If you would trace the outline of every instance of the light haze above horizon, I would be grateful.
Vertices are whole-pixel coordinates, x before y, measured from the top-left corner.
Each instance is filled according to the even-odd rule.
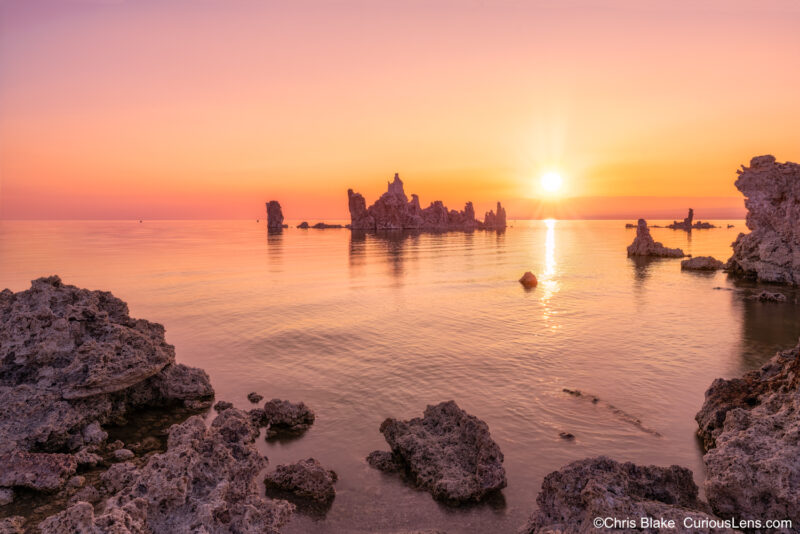
[[[744,217],[743,197],[733,185],[737,168],[755,156],[772,153],[780,161],[800,161],[800,108],[797,104],[800,4],[788,1],[675,2],[658,6],[631,1],[501,2],[277,2],[205,0],[0,0],[0,219],[212,219],[264,217],[264,201],[279,199],[287,219],[347,219],[347,188],[363,193],[369,205],[381,194],[396,171],[404,181],[406,194],[417,193],[423,206],[436,199],[457,210],[470,200],[480,214],[502,201],[510,218],[682,218],[689,206],[700,219]],[[551,191],[541,187],[548,173],[558,174],[558,186]]]

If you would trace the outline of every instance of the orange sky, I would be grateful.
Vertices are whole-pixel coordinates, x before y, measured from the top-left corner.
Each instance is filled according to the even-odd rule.
[[[692,201],[699,217],[741,215],[741,197],[733,186],[736,168],[753,156],[770,152],[781,160],[800,161],[800,5],[795,2],[672,2],[656,8],[653,2],[499,2],[378,1],[275,2],[240,0],[0,0],[0,218],[262,218],[264,200],[279,199],[288,218],[347,217],[346,189],[352,187],[373,201],[396,171],[406,182],[406,191],[419,193],[423,205],[437,198],[456,208],[473,199],[480,213],[499,199],[510,205],[510,217],[536,216],[531,207],[540,201],[539,175],[555,169],[565,177],[564,197],[586,197],[570,203],[575,216],[629,217],[632,205],[645,216],[674,209],[676,219]]]

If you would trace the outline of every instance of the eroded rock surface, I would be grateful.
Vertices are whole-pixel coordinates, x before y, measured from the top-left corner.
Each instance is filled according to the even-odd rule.
[[[745,195],[745,205],[748,211],[746,223],[751,233],[739,235],[733,245],[733,254],[728,263],[728,269],[732,274],[767,282],[797,285],[800,281],[800,227],[797,223],[800,212],[800,165],[790,162],[778,163],[773,155],[754,157],[747,168],[743,166],[734,185]]]
[[[263,409],[249,411],[252,418],[258,425],[267,427],[266,436],[273,437],[285,433],[291,434],[302,433],[312,425],[315,419],[315,413],[302,402],[296,403],[279,399],[272,399],[266,403]]]
[[[716,379],[707,391],[704,405],[696,417],[699,427],[698,433],[708,451],[704,457],[707,473],[705,491],[710,504],[718,515],[756,518],[791,519],[795,525],[800,523],[800,444],[800,344],[792,349],[780,352],[760,369],[730,380]]]
[[[685,270],[708,271],[714,271],[722,269],[724,266],[723,262],[710,256],[697,256],[690,259],[684,260],[681,261],[681,269]]]
[[[637,225],[637,235],[632,243],[627,249],[628,256],[661,257],[667,257],[680,258],[686,256],[680,248],[671,248],[665,247],[661,242],[655,242],[651,236],[645,219],[639,219]]]
[[[453,400],[425,408],[424,417],[403,421],[391,418],[385,420],[380,428],[396,459],[401,460],[414,482],[426,489],[438,500],[460,502],[478,501],[507,486],[502,452],[491,436],[486,423],[460,409]],[[378,467],[389,465],[384,454],[373,452],[369,458],[370,465]]]
[[[498,230],[506,228],[506,212],[498,201],[496,211],[488,211],[483,222],[476,220],[474,206],[468,201],[462,211],[450,210],[440,201],[435,201],[423,210],[417,195],[412,194],[410,201],[404,191],[403,184],[397,173],[388,185],[388,190],[368,208],[365,199],[361,194],[348,190],[348,202],[352,229],[373,231],[406,229],[439,231],[454,230],[469,231],[477,229],[493,229]]]
[[[102,443],[107,437],[101,425],[119,420],[132,409],[191,402],[211,398],[214,392],[204,371],[175,364],[174,348],[165,341],[163,325],[129,317],[127,305],[108,292],[87,290],[63,284],[57,276],[34,280],[29,290],[14,293],[8,290],[0,292],[0,438],[1,486],[24,486],[39,490],[55,491],[75,470],[75,465],[93,454],[87,447]]]
[[[606,530],[597,528],[593,523],[596,518],[638,519],[645,517],[673,519],[678,529],[643,528],[607,529],[608,531],[637,532],[676,532],[710,533],[733,532],[725,529],[697,528],[684,529],[684,518],[700,520],[716,519],[710,512],[707,504],[699,500],[697,487],[693,480],[691,471],[682,467],[641,466],[631,463],[620,463],[603,456],[576,461],[546,476],[537,499],[538,508],[522,531],[525,534],[588,534]]]
[[[334,471],[326,469],[315,458],[309,458],[292,464],[278,465],[274,471],[266,476],[265,482],[269,486],[284,491],[290,492],[299,497],[320,502],[330,502],[335,496],[334,484],[337,479],[337,475]]]
[[[201,532],[210,534],[247,533],[276,533],[288,520],[295,507],[285,501],[259,496],[259,474],[268,463],[253,444],[258,432],[247,414],[237,409],[229,409],[220,413],[208,429],[199,415],[171,428],[166,453],[154,455],[140,470],[131,464],[116,464],[115,474],[109,476],[106,484],[115,488],[115,494],[107,500],[101,513],[96,514],[92,506],[81,501],[40,524],[42,534],[61,534],[65,532],[81,532],[127,534],[149,533],[156,534],[173,534],[177,532]]]
[[[284,228],[284,218],[281,207],[279,202],[275,200],[272,200],[266,203],[267,219],[267,223],[268,229],[275,230],[279,230]]]

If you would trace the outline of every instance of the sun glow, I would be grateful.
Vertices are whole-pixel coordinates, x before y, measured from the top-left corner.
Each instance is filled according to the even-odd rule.
[[[560,175],[556,172],[547,172],[540,178],[541,185],[544,190],[549,193],[556,193],[560,191],[563,185],[563,181]]]

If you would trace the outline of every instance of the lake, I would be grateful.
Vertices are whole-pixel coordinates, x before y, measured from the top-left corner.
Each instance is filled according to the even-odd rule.
[[[57,273],[68,284],[111,291],[129,304],[131,315],[164,324],[179,361],[208,371],[219,398],[248,410],[247,392],[308,403],[318,415],[314,426],[299,439],[258,443],[272,466],[313,456],[338,473],[337,496],[330,509],[295,514],[285,533],[366,533],[438,528],[453,533],[516,532],[533,510],[543,476],[573,460],[600,454],[638,463],[687,466],[702,486],[703,470],[694,417],[712,380],[757,368],[778,350],[795,345],[800,334],[800,316],[794,293],[782,287],[790,303],[764,303],[747,299],[757,286],[728,279],[725,273],[680,272],[680,260],[631,261],[624,250],[636,233],[621,221],[513,221],[505,232],[363,235],[344,229],[267,231],[264,221],[145,221],[0,221],[0,289],[25,290],[33,278]],[[377,428],[386,417],[409,418],[421,415],[426,405],[451,399],[486,422],[504,454],[509,484],[500,497],[478,506],[450,509],[396,477],[369,468],[364,459],[372,450],[388,448]],[[690,233],[654,228],[653,238],[694,255],[712,255],[725,261],[744,221],[713,221],[723,227]],[[528,269],[539,277],[539,286],[528,292],[516,281]],[[598,397],[598,402],[564,393],[564,387]],[[575,440],[560,439],[559,432],[573,433]]]

